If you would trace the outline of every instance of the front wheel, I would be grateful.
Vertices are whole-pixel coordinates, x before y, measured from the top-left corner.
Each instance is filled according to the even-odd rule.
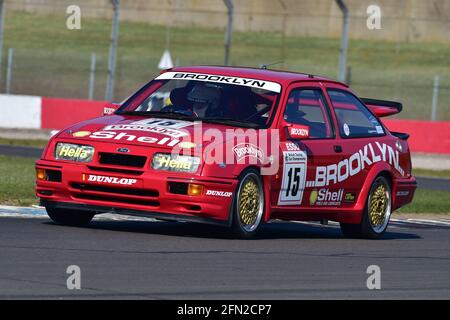
[[[46,207],[47,214],[55,223],[63,225],[74,226],[83,226],[89,224],[93,218],[94,214],[88,212],[73,210],[60,209],[48,207]]]
[[[343,234],[348,237],[359,238],[380,239],[387,229],[392,211],[392,206],[391,189],[389,181],[383,175],[376,178],[371,187],[367,201],[363,214],[362,220],[360,224],[350,224],[342,223],[340,224]]]
[[[234,199],[232,209],[232,227],[234,234],[241,238],[251,238],[256,234],[260,226],[263,217],[265,200],[263,184],[261,177],[256,170],[251,169],[245,172],[240,179]]]

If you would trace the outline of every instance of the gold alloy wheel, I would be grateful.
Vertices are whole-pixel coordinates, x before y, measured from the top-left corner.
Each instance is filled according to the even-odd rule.
[[[254,231],[258,225],[261,219],[263,210],[263,191],[257,175],[250,173],[243,180],[239,189],[237,205],[238,214],[240,223],[244,229],[248,232]]]
[[[375,232],[383,232],[389,220],[391,212],[390,192],[386,184],[382,182],[373,189],[369,199],[369,204],[368,211],[370,224],[371,224]]]

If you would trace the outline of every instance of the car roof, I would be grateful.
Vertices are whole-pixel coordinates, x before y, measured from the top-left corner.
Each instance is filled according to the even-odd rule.
[[[291,84],[292,82],[307,81],[328,82],[338,84],[348,88],[346,84],[324,77],[303,73],[299,73],[287,71],[273,70],[260,68],[240,67],[216,66],[186,66],[182,67],[176,67],[165,71],[180,72],[186,72],[201,73],[219,75],[224,75],[238,77],[257,79],[279,83],[284,86]]]

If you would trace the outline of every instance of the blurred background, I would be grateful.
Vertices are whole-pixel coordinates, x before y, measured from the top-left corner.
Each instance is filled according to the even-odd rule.
[[[337,0],[233,0],[231,13],[224,0],[117,0],[118,28],[117,59],[112,96],[107,95],[108,65],[115,0],[3,0],[3,44],[0,73],[0,93],[69,98],[121,101],[159,73],[158,65],[165,50],[169,51],[174,65],[225,64],[225,40],[230,14],[232,21],[232,29],[228,64],[235,66],[259,67],[263,64],[277,63],[269,68],[312,73],[338,79],[340,49],[342,36],[343,14]],[[359,96],[403,101],[405,107],[399,118],[428,120],[433,119],[432,105],[435,109],[434,120],[450,120],[450,0],[344,0],[349,19],[349,41],[345,80]],[[368,8],[373,3],[381,8],[381,29],[370,30],[367,26]],[[81,15],[81,29],[69,30],[66,25],[69,15],[66,10],[71,5],[79,6]]]

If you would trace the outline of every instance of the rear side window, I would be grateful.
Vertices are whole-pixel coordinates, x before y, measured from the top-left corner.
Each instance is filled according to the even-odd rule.
[[[310,131],[310,138],[314,139],[329,138],[335,137],[331,127],[327,108],[324,97],[321,90],[317,89],[295,89],[291,91],[285,111],[284,115],[284,119],[287,123],[294,124],[305,125],[309,127]]]
[[[352,94],[341,90],[327,90],[334,109],[336,116],[340,133],[341,136],[345,138],[366,137],[381,136],[385,134],[384,130],[379,120]]]

